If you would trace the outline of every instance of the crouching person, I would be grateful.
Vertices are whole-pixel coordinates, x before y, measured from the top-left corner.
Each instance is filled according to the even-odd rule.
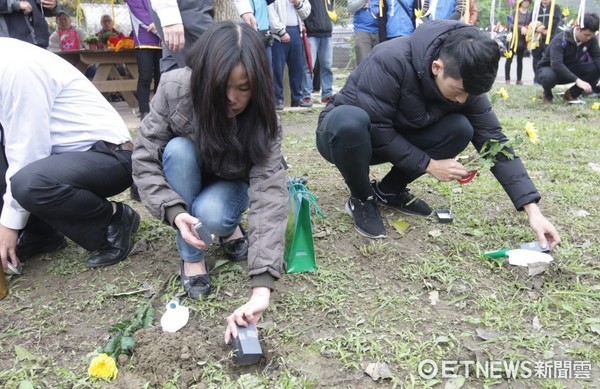
[[[119,115],[87,78],[71,65],[56,55],[33,45],[9,38],[0,38],[0,51],[6,55],[0,56],[0,123],[2,127],[2,143],[0,159],[0,172],[5,178],[0,185],[3,196],[0,220],[0,254],[3,266],[6,270],[8,261],[17,268],[18,263],[39,254],[53,252],[66,246],[65,236],[87,250],[95,252],[87,261],[87,266],[96,267],[114,264],[126,258],[131,248],[131,235],[138,227],[140,218],[138,214],[125,204],[112,202],[106,199],[125,190],[131,185],[131,154],[133,147],[128,129]]]
[[[200,222],[218,239],[225,255],[231,260],[242,261],[247,259],[252,289],[252,298],[229,316],[225,340],[236,334],[236,324],[256,323],[269,305],[271,291],[282,272],[284,236],[287,219],[287,194],[284,171],[281,165],[281,132],[272,102],[273,92],[269,66],[263,42],[258,34],[250,25],[233,22],[222,22],[211,26],[187,52],[186,67],[163,74],[157,93],[151,102],[150,113],[142,122],[133,157],[134,178],[142,201],[154,216],[177,229],[177,245],[180,257],[180,281],[189,298],[207,297],[211,289],[211,281],[205,259],[205,250],[211,238],[199,235],[194,227]],[[249,206],[248,236],[240,225],[242,214]]]

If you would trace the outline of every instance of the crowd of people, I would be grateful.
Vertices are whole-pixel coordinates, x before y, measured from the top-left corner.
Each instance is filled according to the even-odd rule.
[[[319,62],[323,108],[316,124],[316,145],[321,156],[337,168],[351,193],[344,205],[358,233],[373,239],[388,236],[379,211],[379,205],[424,218],[432,214],[430,205],[410,193],[408,186],[425,173],[442,182],[460,179],[469,173],[455,157],[471,143],[480,151],[487,141],[508,141],[486,95],[495,81],[501,55],[497,43],[474,25],[466,3],[439,1],[433,11],[424,3],[406,31],[396,30],[398,14],[407,10],[398,3],[381,2],[383,10],[375,9],[369,0],[357,8],[355,17],[364,21],[365,14],[379,20],[377,30],[357,31],[357,52],[362,52],[360,62],[339,92],[333,94],[330,57],[332,17],[326,3],[309,0],[276,0],[267,6],[262,0],[234,0],[242,21],[213,22],[211,9],[205,2],[157,0],[128,0],[143,85],[138,85],[142,118],[137,138],[133,141],[122,118],[84,75],[45,48],[53,39],[0,38],[0,49],[9,54],[0,58],[0,170],[3,174],[0,222],[0,256],[4,270],[41,253],[51,253],[66,247],[66,237],[91,253],[86,262],[91,268],[111,265],[126,259],[132,247],[131,236],[139,227],[140,215],[128,205],[108,199],[132,186],[149,213],[175,229],[181,286],[190,298],[199,299],[211,293],[211,280],[205,257],[208,241],[203,241],[196,228],[200,222],[216,237],[225,256],[234,261],[247,260],[252,290],[251,298],[228,316],[225,340],[236,335],[236,326],[256,323],[269,305],[271,292],[282,273],[288,195],[281,146],[283,133],[276,113],[283,101],[283,65],[289,64],[292,105],[309,105],[312,66]],[[555,84],[575,82],[565,95],[567,100],[591,91],[600,77],[600,51],[597,37],[598,15],[590,13],[572,28],[555,34],[540,60],[538,78],[549,101]],[[521,161],[511,148],[512,158],[500,156],[491,170],[519,212],[524,211],[541,247],[555,248],[561,241],[558,232],[537,206],[541,198]],[[527,20],[529,0],[522,0],[514,17],[517,32],[526,31],[518,19]],[[390,163],[390,171],[380,180],[370,180],[370,165]],[[59,11],[59,35],[70,28],[69,16]],[[115,33],[111,18],[104,18],[100,33]],[[302,63],[305,31],[312,60]],[[150,81],[161,84],[150,101]],[[54,0],[43,0],[42,7],[56,8]],[[541,35],[550,33],[543,23],[535,30]],[[242,227],[242,214],[248,210],[247,228]],[[26,114],[35,105],[36,115]]]

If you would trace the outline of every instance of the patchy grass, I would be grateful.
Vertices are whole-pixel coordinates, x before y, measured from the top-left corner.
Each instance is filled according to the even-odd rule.
[[[461,378],[450,380],[439,373],[429,378],[419,376],[419,364],[431,359],[441,368],[441,360],[486,361],[532,361],[532,378],[467,377],[463,387],[594,388],[600,378],[600,268],[597,260],[600,253],[600,173],[589,164],[600,164],[600,140],[597,135],[600,112],[591,109],[592,100],[581,106],[570,106],[557,101],[551,105],[541,105],[541,89],[532,87],[505,86],[510,96],[506,102],[496,98],[495,107],[509,138],[522,134],[527,121],[536,124],[540,144],[523,143],[516,148],[543,197],[540,208],[560,231],[563,242],[546,272],[530,278],[523,269],[491,262],[480,255],[483,251],[514,247],[535,239],[524,214],[517,212],[489,171],[483,172],[470,184],[440,183],[427,176],[410,185],[413,192],[436,208],[452,208],[454,222],[448,225],[382,210],[390,237],[375,241],[360,237],[342,208],[349,194],[338,172],[317,153],[313,136],[319,109],[283,112],[285,154],[291,167],[289,175],[306,176],[326,218],[314,220],[318,273],[285,275],[279,283],[270,308],[261,322],[261,340],[267,358],[255,367],[235,367],[231,361],[231,348],[221,344],[225,316],[249,296],[244,266],[224,262],[218,247],[209,251],[215,292],[205,301],[183,301],[192,310],[190,324],[172,338],[156,328],[140,333],[132,359],[121,365],[119,376],[110,386],[150,388],[208,387],[283,388],[396,386],[401,387],[460,387]],[[168,300],[182,292],[177,279],[178,261],[172,229],[156,222],[136,203],[132,204],[145,216],[137,237],[137,253],[130,260],[106,269],[87,269],[82,263],[88,254],[71,245],[63,252],[26,263],[25,276],[10,279],[11,295],[0,303],[0,387],[15,388],[25,382],[37,387],[104,387],[105,383],[87,378],[88,354],[107,343],[109,327],[133,315],[138,304],[150,300],[160,317]],[[592,379],[563,378],[535,376],[534,362],[554,366],[555,361],[590,361]],[[392,376],[377,384],[363,373],[365,363],[387,363]],[[411,226],[401,234],[390,223],[402,219]],[[373,166],[372,178],[381,178],[390,166]],[[184,358],[184,347],[189,348],[189,359]],[[464,368],[456,372],[464,377]]]

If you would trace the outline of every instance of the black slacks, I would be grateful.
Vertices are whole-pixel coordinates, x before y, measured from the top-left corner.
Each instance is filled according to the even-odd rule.
[[[316,141],[319,152],[327,160],[336,165],[348,186],[353,197],[363,199],[372,195],[373,191],[370,185],[369,172],[369,166],[389,162],[383,159],[373,152],[371,140],[371,124],[369,116],[363,109],[353,106],[339,106],[328,112],[320,123],[317,129]],[[433,159],[445,159],[454,157],[464,150],[473,137],[473,128],[468,120],[464,115],[452,113],[445,116],[438,122],[423,128],[402,131],[401,135],[404,139],[423,151]],[[408,172],[394,165],[387,175],[382,179],[380,188],[386,193],[399,193],[411,182],[425,173]]]
[[[90,251],[100,250],[108,246],[105,235],[113,213],[112,205],[106,198],[120,193],[128,188],[132,182],[131,151],[119,150],[111,150],[104,141],[97,141],[90,150],[83,152],[70,152],[52,155],[25,166],[12,177],[10,183],[13,196],[22,207],[31,213],[25,230],[38,234],[44,234],[54,229],[62,233],[82,247]],[[6,191],[6,173],[7,165],[4,147],[0,147],[1,151],[0,162],[0,172],[2,176],[0,187],[3,196]],[[3,198],[0,202],[0,208],[4,203]]]

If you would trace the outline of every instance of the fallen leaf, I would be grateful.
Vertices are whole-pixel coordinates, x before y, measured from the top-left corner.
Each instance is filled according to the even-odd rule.
[[[400,220],[394,220],[396,221],[392,221],[391,224],[399,234],[404,234],[406,231],[410,226],[410,224],[404,221]]]
[[[543,359],[546,360],[550,360],[554,359],[555,353],[551,350],[545,350],[543,353]]]
[[[32,361],[39,359],[38,357],[23,347],[15,344],[14,349],[16,354],[19,361],[22,361],[26,359]]]
[[[451,342],[451,339],[447,336],[440,336],[436,338],[434,342],[437,344],[447,344]]]
[[[363,364],[364,372],[371,377],[374,381],[378,381],[380,379],[385,379],[390,378],[393,376],[387,364],[378,362],[374,362],[376,363]]]
[[[573,132],[577,130],[574,128],[566,128],[566,131],[571,132]]]
[[[462,193],[462,188],[457,187],[457,188],[452,189],[452,193]]]
[[[19,383],[18,389],[34,389],[34,388],[33,384],[29,381],[25,381],[25,380]]]
[[[463,387],[465,383],[465,377],[461,375],[459,375],[447,381],[444,387],[444,389],[459,389]]]
[[[584,210],[578,210],[576,214],[576,216],[581,217],[586,217],[590,215],[590,213]]]
[[[491,330],[487,330],[478,328],[476,331],[478,337],[486,341],[491,340],[489,341],[494,340],[498,338],[499,334],[495,331]]]
[[[594,163],[588,163],[588,165],[591,169],[597,173],[600,173],[600,164]]]
[[[593,332],[600,335],[600,323],[593,323],[595,324],[591,324],[589,327],[590,332]]]
[[[442,235],[442,231],[438,229],[435,229],[428,232],[428,234],[434,238],[439,236]]]
[[[537,315],[533,317],[532,323],[533,329],[537,332],[539,332],[542,328],[541,324],[540,323],[538,316]]]
[[[431,305],[435,306],[439,300],[439,292],[435,290],[429,293],[429,297],[430,303]]]

